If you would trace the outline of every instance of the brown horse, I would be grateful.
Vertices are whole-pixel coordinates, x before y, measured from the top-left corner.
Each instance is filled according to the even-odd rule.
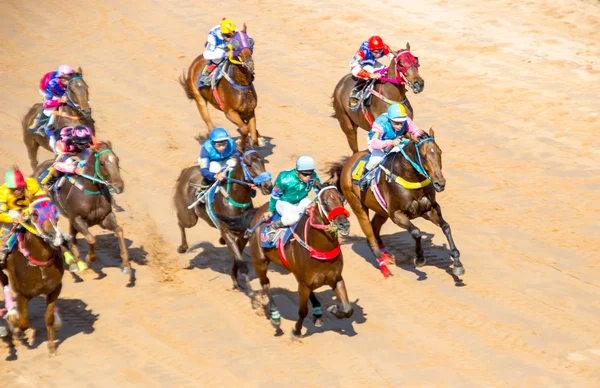
[[[273,187],[271,175],[266,172],[262,156],[252,148],[243,152],[239,148],[236,166],[228,170],[228,177],[219,184],[215,184],[214,200],[207,193],[205,203],[198,200],[196,194],[198,185],[203,178],[197,165],[183,169],[176,183],[173,199],[177,213],[178,223],[181,233],[181,244],[178,249],[179,254],[187,251],[188,246],[185,229],[194,227],[200,217],[209,225],[217,228],[222,232],[220,242],[227,245],[229,252],[234,258],[231,274],[234,287],[240,289],[240,285],[237,279],[238,267],[244,275],[249,286],[246,265],[243,261],[242,252],[248,240],[243,233],[238,233],[230,230],[225,223],[215,219],[215,215],[224,215],[230,217],[238,216],[253,209],[252,198],[255,187],[260,187],[262,193],[266,195],[271,193]],[[207,209],[206,203],[211,204],[211,210]]]
[[[28,314],[28,302],[36,296],[45,295],[47,304],[45,319],[48,335],[48,349],[51,357],[56,354],[56,347],[54,341],[55,330],[60,330],[62,322],[55,306],[56,301],[61,291],[64,266],[61,253],[66,252],[61,235],[57,231],[56,226],[57,216],[55,210],[51,220],[47,213],[35,210],[37,205],[53,206],[48,198],[41,197],[34,201],[28,210],[24,212],[25,220],[17,230],[13,237],[18,239],[17,248],[7,257],[6,266],[8,277],[0,270],[0,283],[4,286],[9,285],[9,278],[13,290],[16,294],[16,309],[12,306],[13,302],[11,295],[7,293],[6,304],[9,311],[6,318],[9,330],[17,337],[22,337],[29,327]],[[11,346],[15,346],[11,340]]]
[[[53,127],[57,128],[61,128],[65,126],[73,126],[81,124],[87,125],[95,135],[94,121],[91,115],[91,108],[89,103],[88,86],[82,77],[82,71],[80,67],[77,73],[70,74],[63,77],[69,80],[64,94],[67,96],[67,102],[54,112],[57,117]],[[43,108],[43,104],[37,103],[32,106],[22,120],[23,140],[27,150],[32,170],[36,169],[38,165],[37,157],[37,153],[40,146],[52,152],[47,136],[36,133],[32,133],[28,131],[29,127]]]
[[[83,234],[89,246],[88,261],[93,262],[97,259],[94,247],[95,237],[89,232],[89,227],[97,225],[114,232],[118,238],[123,269],[123,273],[133,276],[125,241],[123,229],[118,225],[117,220],[112,208],[110,191],[120,194],[124,189],[124,183],[120,175],[119,166],[119,159],[112,149],[111,142],[99,142],[90,148],[90,152],[85,162],[81,176],[68,176],[54,185],[60,186],[55,190],[51,190],[51,197],[62,213],[69,219],[70,233],[73,238],[73,252],[78,260],[81,258],[76,238],[77,233]],[[52,164],[53,160],[42,162],[33,175],[39,180],[40,175]]]
[[[394,257],[386,252],[380,236],[381,228],[389,217],[397,225],[409,231],[416,243],[416,257],[414,261],[415,267],[427,264],[421,245],[421,231],[410,220],[419,217],[427,219],[442,229],[448,241],[454,262],[453,273],[458,276],[464,274],[464,268],[460,260],[460,254],[454,243],[449,224],[443,219],[440,205],[437,203],[435,193],[443,191],[446,183],[442,170],[441,150],[435,142],[433,129],[429,129],[429,136],[418,139],[411,136],[411,141],[398,152],[391,153],[379,167],[380,173],[373,183],[377,186],[376,195],[372,190],[360,191],[359,187],[353,183],[353,177],[358,178],[353,170],[355,163],[366,155],[368,151],[363,151],[332,165],[330,169],[331,177],[339,177],[338,185],[357,217],[361,227],[367,238],[370,249],[378,261],[382,272],[387,277],[390,273],[385,262],[394,263]],[[369,209],[375,212],[373,219],[369,222]],[[356,170],[363,169],[360,163]]]
[[[223,76],[214,89],[210,86],[205,86],[198,88],[197,83],[199,76],[207,61],[200,55],[194,59],[188,70],[186,78],[185,73],[180,76],[179,81],[189,99],[195,101],[201,116],[209,131],[216,127],[210,117],[207,105],[208,101],[216,109],[223,111],[228,120],[238,126],[238,130],[242,137],[242,143],[245,147],[249,133],[253,141],[252,145],[261,147],[265,145],[264,139],[257,132],[255,111],[257,104],[257,95],[253,84],[254,74],[254,62],[252,57],[254,41],[246,35],[246,24],[243,29],[235,34],[230,43],[230,50],[233,50],[233,54],[220,70],[216,70],[214,76],[219,71]]]
[[[331,186],[326,183],[319,191],[316,202],[309,209],[309,214],[303,215],[296,228],[294,236],[283,249],[284,257],[280,256],[279,249],[270,249],[261,247],[261,233],[257,232],[252,235],[250,248],[255,270],[262,286],[263,294],[268,298],[272,325],[280,330],[281,321],[280,314],[270,291],[270,282],[267,276],[268,264],[273,262],[287,269],[293,273],[298,282],[299,308],[298,319],[292,332],[292,338],[297,338],[301,336],[303,322],[308,313],[308,299],[313,305],[315,325],[322,326],[321,305],[313,293],[314,290],[324,285],[329,285],[342,305],[342,312],[333,304],[328,310],[338,318],[348,318],[354,313],[348,297],[344,280],[342,276],[343,258],[338,238],[338,232],[343,235],[348,235],[350,230],[349,213],[344,207],[342,195],[335,186]],[[268,209],[269,204],[267,203],[259,208],[234,219],[221,217],[232,230],[241,231],[248,230],[251,225],[256,225],[261,222],[264,214]],[[254,295],[251,291],[252,301],[255,305]]]
[[[397,102],[402,103],[407,109],[408,116],[412,119],[414,111],[406,95],[406,83],[417,94],[424,90],[424,81],[419,74],[418,70],[419,64],[418,59],[410,51],[410,44],[407,43],[405,50],[401,50],[391,62],[384,76],[371,86],[373,90],[370,104],[364,113],[360,110],[352,111],[348,104],[348,97],[357,80],[350,74],[345,75],[338,83],[335,88],[332,96],[334,112],[332,117],[337,119],[342,130],[346,135],[349,146],[354,153],[358,152],[357,128],[361,127],[367,131],[371,129],[372,121],[387,110],[390,103]]]

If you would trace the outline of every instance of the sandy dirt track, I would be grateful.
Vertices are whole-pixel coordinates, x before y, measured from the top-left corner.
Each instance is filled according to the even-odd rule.
[[[16,361],[0,344],[0,386],[197,386],[278,384],[284,386],[600,386],[600,203],[600,145],[596,134],[600,126],[600,3],[593,1],[386,1],[372,5],[369,17],[360,3],[337,0],[221,1],[221,6],[190,0],[42,2],[9,0],[1,2],[0,174],[15,163],[30,172],[20,127],[21,116],[40,98],[36,89],[40,76],[62,62],[83,66],[100,137],[111,141],[127,172],[125,193],[116,197],[137,277],[136,288],[125,288],[126,280],[120,271],[117,239],[97,229],[99,262],[94,266],[107,276],[82,275],[81,283],[66,273],[59,305],[66,325],[58,334],[58,357],[48,359],[41,297],[31,302],[32,326],[38,330],[32,349],[17,347]],[[345,277],[355,313],[351,319],[339,321],[329,314],[322,329],[305,322],[306,338],[293,343],[288,335],[298,314],[295,278],[273,270],[269,277],[283,317],[284,337],[275,337],[268,321],[254,312],[245,294],[231,290],[227,250],[218,244],[218,232],[201,223],[189,233],[190,252],[178,255],[179,234],[171,201],[172,188],[180,170],[194,162],[200,149],[193,136],[206,130],[193,103],[188,101],[176,79],[202,49],[207,31],[224,16],[246,23],[255,43],[258,130],[270,141],[265,150],[272,174],[290,166],[298,155],[309,151],[321,167],[350,153],[338,123],[331,118],[331,93],[360,43],[374,32],[395,48],[409,41],[420,62],[426,89],[420,95],[409,94],[418,126],[434,127],[443,155],[447,188],[438,196],[467,270],[460,288],[446,271],[451,260],[442,231],[424,220],[415,222],[425,234],[424,250],[430,265],[416,270],[411,264],[415,246],[410,235],[389,223],[384,226],[384,239],[399,258],[408,261],[392,269],[396,276],[383,280],[354,216],[351,236],[344,241]],[[214,121],[234,134],[235,129],[220,112],[211,110]],[[323,288],[317,295],[326,304],[336,303],[331,292]],[[366,146],[364,130],[359,145]],[[268,199],[258,194],[256,204]]]

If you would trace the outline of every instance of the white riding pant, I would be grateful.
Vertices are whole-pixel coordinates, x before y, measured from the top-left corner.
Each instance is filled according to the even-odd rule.
[[[370,150],[371,154],[366,166],[367,171],[371,171],[373,169],[382,162],[386,155],[386,153],[382,150]]]
[[[351,72],[356,78],[361,69],[363,69],[371,73],[378,69],[384,68],[385,66],[378,62],[377,62],[373,65],[369,65],[361,66],[357,65],[351,68]]]
[[[289,226],[293,225],[298,222],[309,205],[311,204],[312,200],[308,198],[304,198],[297,204],[292,204],[288,202],[280,200],[276,202],[276,208],[277,212],[281,215],[281,221],[284,226]]]

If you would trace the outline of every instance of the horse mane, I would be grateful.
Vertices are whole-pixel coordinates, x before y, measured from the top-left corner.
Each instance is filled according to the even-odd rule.
[[[337,189],[341,192],[341,185],[340,180],[341,172],[344,166],[350,157],[347,156],[336,162],[331,162],[327,164],[328,168],[328,173],[330,176],[329,181],[335,181],[335,185]]]

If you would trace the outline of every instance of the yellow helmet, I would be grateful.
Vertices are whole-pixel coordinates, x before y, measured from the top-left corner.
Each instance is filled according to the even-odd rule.
[[[221,22],[220,25],[220,30],[222,34],[230,34],[234,32],[235,32],[236,28],[233,22],[229,19],[224,18]]]

